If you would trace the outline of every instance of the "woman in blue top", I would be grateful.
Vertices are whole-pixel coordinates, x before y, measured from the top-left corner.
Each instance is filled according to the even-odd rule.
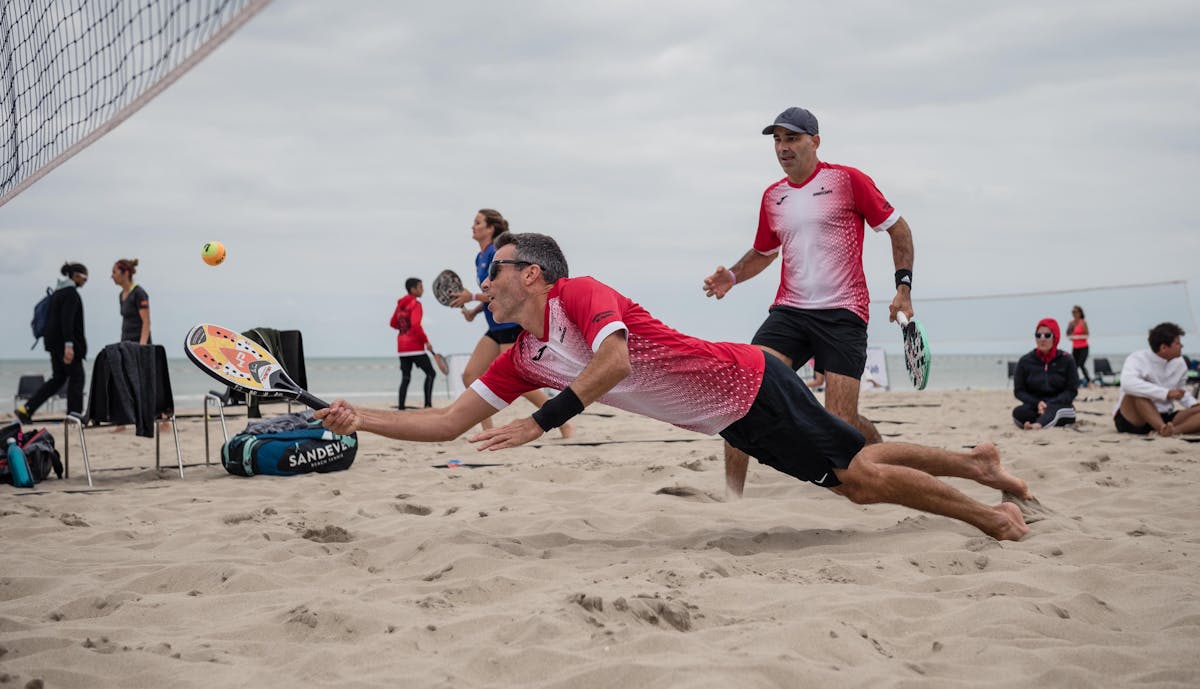
[[[486,293],[465,290],[457,295],[451,306],[461,308],[466,321],[471,322],[481,311],[485,316],[489,328],[477,344],[466,366],[462,377],[464,385],[468,387],[482,374],[499,355],[513,346],[522,330],[521,326],[515,323],[497,323],[487,306],[490,299]],[[472,227],[472,238],[478,243],[480,250],[475,259],[476,274],[480,286],[487,277],[496,249],[493,243],[496,237],[508,231],[508,222],[498,210],[483,208],[476,214]],[[541,390],[534,390],[523,396],[539,408],[550,398]],[[568,423],[558,428],[563,438],[570,437],[574,432],[572,425]],[[486,430],[493,426],[490,418],[484,420],[481,425]],[[479,302],[475,307],[465,307],[471,301]]]

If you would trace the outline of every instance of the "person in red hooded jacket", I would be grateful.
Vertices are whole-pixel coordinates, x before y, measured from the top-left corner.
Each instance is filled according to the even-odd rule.
[[[1014,394],[1023,403],[1012,411],[1014,421],[1019,428],[1033,430],[1075,423],[1073,403],[1077,393],[1079,381],[1077,367],[1073,356],[1057,348],[1061,335],[1057,321],[1052,318],[1045,318],[1038,322],[1035,332],[1035,348],[1020,359],[1014,374]]]
[[[407,294],[399,300],[390,321],[391,327],[397,330],[397,346],[402,377],[398,393],[398,407],[402,410],[406,408],[407,391],[411,378],[411,371],[414,364],[425,374],[424,387],[424,408],[432,407],[432,393],[434,380],[436,375],[427,352],[432,352],[433,348],[422,326],[423,309],[419,299],[423,294],[423,282],[417,278],[408,278],[405,283]]]

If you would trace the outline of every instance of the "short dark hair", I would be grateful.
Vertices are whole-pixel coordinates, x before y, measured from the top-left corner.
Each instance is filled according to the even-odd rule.
[[[1168,346],[1172,344],[1176,338],[1183,336],[1185,332],[1181,327],[1174,323],[1170,322],[1164,322],[1155,326],[1149,331],[1148,340],[1149,345],[1152,351],[1157,353],[1162,346]]]
[[[415,277],[411,277],[405,280],[405,288],[407,292],[410,292],[422,283],[421,279]]]
[[[511,244],[515,246],[517,260],[527,261],[540,267],[546,283],[551,284],[562,278],[570,277],[568,263],[557,242],[551,236],[535,233],[506,233],[495,240],[495,244],[498,249]]]

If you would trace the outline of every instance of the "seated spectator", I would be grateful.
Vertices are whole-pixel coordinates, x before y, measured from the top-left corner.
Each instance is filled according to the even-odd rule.
[[[1057,349],[1060,339],[1060,330],[1056,320],[1047,318],[1039,321],[1035,330],[1035,348],[1019,360],[1014,375],[1014,394],[1023,403],[1012,411],[1014,421],[1019,428],[1030,430],[1075,423],[1075,411],[1072,404],[1077,394],[1079,383],[1076,361],[1072,355]]]
[[[1148,339],[1149,349],[1137,351],[1127,357],[1122,367],[1120,381],[1120,396],[1114,412],[1114,421],[1118,432],[1146,435],[1153,431],[1165,437],[1180,433],[1200,432],[1200,408],[1195,397],[1185,390],[1184,385],[1187,375],[1187,367],[1182,356],[1181,336],[1186,333],[1177,325],[1166,321],[1150,330]],[[1175,402],[1181,403],[1182,410],[1175,410]]]

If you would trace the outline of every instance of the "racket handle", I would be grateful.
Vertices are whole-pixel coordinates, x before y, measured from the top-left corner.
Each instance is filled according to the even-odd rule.
[[[903,327],[909,324],[909,320],[906,314],[902,311],[897,311],[896,318],[898,324]]]
[[[297,401],[303,403],[313,409],[318,410],[328,408],[330,405],[326,402],[305,391],[302,390],[297,397]]]

